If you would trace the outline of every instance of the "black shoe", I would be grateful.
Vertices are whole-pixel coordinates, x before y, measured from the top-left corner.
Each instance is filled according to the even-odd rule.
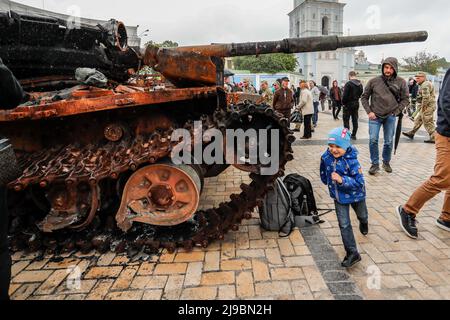
[[[372,175],[376,175],[380,170],[380,166],[378,165],[372,165],[372,166],[369,171],[369,174]]]
[[[300,132],[300,129],[294,129],[293,132]]]
[[[403,135],[412,140],[413,140],[415,135],[409,132],[402,132]]]
[[[410,238],[414,239],[418,239],[418,230],[416,224],[416,220],[414,216],[408,214],[403,210],[402,206],[400,206],[396,208],[396,212],[403,230]]]
[[[438,219],[436,223],[438,227],[446,231],[449,231],[450,233],[450,222],[442,220],[443,219]]]
[[[435,144],[435,140],[433,139],[428,140],[424,141],[424,143],[431,144]]]
[[[351,139],[355,141],[357,140],[357,137],[356,136],[352,136]]]
[[[360,230],[361,234],[364,234],[362,235],[367,236],[369,232],[369,224],[367,223],[360,223]]]
[[[357,251],[356,253],[348,254],[347,255],[341,265],[342,267],[346,268],[350,268],[352,267],[361,261],[362,259],[359,253]]]
[[[392,166],[391,168],[390,163],[386,162],[383,162],[383,169],[388,173],[392,173],[393,171]]]

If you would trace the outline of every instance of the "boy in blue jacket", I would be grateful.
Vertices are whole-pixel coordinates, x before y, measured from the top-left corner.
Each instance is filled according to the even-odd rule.
[[[368,221],[368,212],[366,204],[366,193],[364,177],[361,166],[357,158],[358,150],[350,144],[351,135],[348,129],[342,128],[337,128],[330,133],[328,140],[329,148],[322,157],[321,162],[321,178],[323,183],[329,187],[330,195],[335,201],[335,206],[344,245],[347,254],[342,264],[343,267],[349,268],[361,261],[353,231],[350,218],[350,206],[355,210],[360,224],[360,231],[363,235],[367,235],[369,230]]]

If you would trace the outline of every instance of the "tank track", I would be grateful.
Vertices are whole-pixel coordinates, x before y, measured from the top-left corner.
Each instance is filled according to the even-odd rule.
[[[262,202],[267,192],[273,185],[277,178],[284,176],[286,164],[293,159],[292,143],[296,140],[289,128],[289,121],[266,105],[257,105],[247,101],[230,107],[226,113],[219,111],[220,115],[215,115],[213,120],[209,117],[202,117],[207,128],[213,126],[223,130],[249,116],[262,115],[280,130],[280,165],[277,175],[266,176],[250,173],[251,184],[241,184],[242,193],[230,195],[230,201],[211,209],[198,211],[192,220],[175,227],[158,227],[140,224],[135,224],[129,232],[123,233],[115,224],[114,215],[97,214],[90,225],[78,233],[67,229],[51,233],[43,233],[36,227],[34,219],[17,218],[12,222],[10,242],[12,251],[22,251],[41,252],[55,255],[79,251],[85,255],[95,249],[100,253],[111,251],[119,254],[127,252],[130,257],[140,258],[156,253],[161,249],[166,249],[170,254],[180,247],[189,252],[195,247],[207,248],[212,242],[223,239],[230,230],[238,231],[243,219],[252,219],[252,213]],[[129,170],[136,170],[140,165],[155,163],[169,155],[171,148],[169,136],[171,132],[161,132],[151,136],[147,142],[135,141],[131,147],[115,146],[113,150],[88,148],[84,151],[75,152],[77,159],[88,159],[94,155],[95,162],[74,162],[73,155],[74,147],[54,150],[59,160],[53,163],[53,167],[43,168],[36,164],[38,159],[51,157],[52,153],[37,155],[27,163],[23,163],[27,169],[21,179],[10,185],[17,191],[25,189],[28,185],[35,184],[45,187],[59,179],[69,183],[88,182],[92,185],[99,183],[106,178],[118,179]],[[99,159],[112,153],[116,156],[108,157],[109,170],[99,167]],[[57,176],[55,167],[65,172],[65,176]],[[73,170],[64,170],[68,165],[73,167],[73,163],[78,163]]]

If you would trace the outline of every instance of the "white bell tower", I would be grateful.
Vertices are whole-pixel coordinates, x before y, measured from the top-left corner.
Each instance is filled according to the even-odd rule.
[[[343,28],[344,22],[344,8],[346,4],[338,1],[340,0],[294,0],[294,10],[289,13],[290,23],[290,38],[334,35],[343,36],[344,32]],[[305,79],[316,81],[318,85],[331,86],[333,81],[337,80],[339,84],[346,80],[350,71],[354,70],[355,64],[355,51],[352,49],[339,49],[338,51],[328,52],[317,52],[297,54],[297,58],[299,63],[299,71],[304,75]]]

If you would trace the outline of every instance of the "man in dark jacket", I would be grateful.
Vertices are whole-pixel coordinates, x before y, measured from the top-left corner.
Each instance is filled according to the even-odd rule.
[[[425,204],[439,194],[444,191],[446,192],[442,213],[440,217],[437,221],[437,226],[442,229],[450,232],[450,138],[450,70],[448,70],[445,77],[438,102],[438,114],[437,129],[435,134],[436,146],[436,163],[434,175],[420,187],[415,192],[405,206],[399,206],[396,211],[399,217],[402,228],[408,236],[414,239],[418,239],[418,230],[416,224],[416,217]]]
[[[7,300],[9,299],[9,289],[11,274],[11,260],[9,252],[7,237],[8,229],[8,216],[6,200],[6,191],[5,187],[0,186],[0,301]],[[3,63],[0,58],[0,109],[12,109],[16,107],[25,100],[25,95],[22,88],[12,73]]]
[[[417,99],[419,91],[419,86],[417,82],[414,78],[411,78],[409,82],[409,90],[411,102],[410,108],[408,108],[408,116],[411,117],[416,113],[416,107]]]
[[[360,81],[356,78],[357,74],[353,70],[349,74],[349,80],[344,88],[343,99],[344,111],[343,115],[344,119],[344,127],[350,130],[350,118],[352,118],[352,124],[353,128],[352,133],[352,141],[357,139],[359,112],[360,103],[359,102],[364,90],[362,85]]]
[[[369,172],[372,176],[380,172],[379,147],[379,138],[381,127],[383,127],[384,135],[383,164],[384,170],[389,173],[393,172],[390,163],[392,156],[397,116],[401,114],[405,108],[409,107],[409,93],[408,86],[405,80],[398,76],[398,60],[395,58],[387,58],[383,63],[382,68],[383,74],[369,81],[362,96],[361,101],[369,117],[370,145],[370,151],[372,166]]]
[[[292,108],[294,107],[294,94],[289,88],[289,78],[282,78],[282,88],[275,92],[273,100],[273,108],[280,113],[286,118],[290,121]]]

